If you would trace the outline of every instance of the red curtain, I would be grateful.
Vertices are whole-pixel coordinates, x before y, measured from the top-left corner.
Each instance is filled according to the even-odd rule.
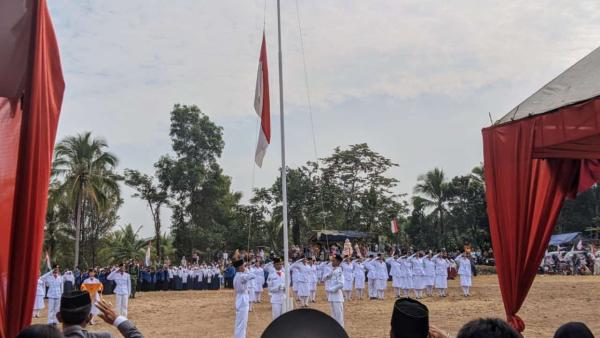
[[[64,89],[64,85],[57,43],[45,0],[40,0],[37,4],[34,30],[33,53],[29,69],[30,81],[24,94],[22,110],[18,100],[0,99],[0,337],[14,337],[24,327],[30,324],[35,293],[35,287],[39,272],[39,264],[43,240],[48,188],[53,150]]]
[[[526,327],[517,314],[524,301],[533,282],[564,200],[588,188],[600,179],[600,166],[597,160],[600,149],[600,122],[600,106],[598,100],[591,100],[584,103],[568,107],[552,113],[489,128],[483,130],[485,182],[491,235],[500,287],[508,322],[520,332]],[[586,146],[572,146],[583,143]]]

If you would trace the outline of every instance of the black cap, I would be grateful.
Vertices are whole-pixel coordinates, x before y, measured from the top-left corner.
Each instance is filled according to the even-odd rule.
[[[296,309],[280,316],[269,324],[261,336],[263,338],[273,338],[277,337],[296,338],[312,337],[317,338],[323,337],[332,338],[347,338],[348,336],[343,327],[328,315],[320,311],[312,309]],[[305,324],[310,322],[310,326]]]
[[[71,291],[73,292],[64,293],[61,298],[60,307],[60,312],[76,312],[85,311],[89,312],[91,309],[91,299],[89,293],[85,291]]]
[[[423,304],[416,300],[409,298],[402,298],[397,300],[394,305],[391,322],[391,329],[395,338],[427,338],[429,333],[428,308]]]
[[[244,263],[243,259],[239,259],[241,260],[233,261],[233,263],[232,263],[235,268],[237,268],[243,265]]]
[[[281,261],[281,259],[277,257],[276,257],[274,258],[273,259],[273,263],[280,263]]]

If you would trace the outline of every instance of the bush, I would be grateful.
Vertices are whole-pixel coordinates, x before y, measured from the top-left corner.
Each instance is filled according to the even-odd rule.
[[[479,275],[492,275],[496,274],[496,267],[494,266],[481,265],[477,265],[476,267],[478,276]]]

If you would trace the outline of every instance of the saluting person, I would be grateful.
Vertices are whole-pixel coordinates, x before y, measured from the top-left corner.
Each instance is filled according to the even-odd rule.
[[[57,325],[58,321],[56,315],[60,310],[60,300],[63,294],[64,282],[60,272],[60,267],[57,265],[55,265],[52,271],[49,272],[40,277],[44,282],[48,288],[47,294],[48,302],[48,324]]]
[[[128,309],[128,299],[131,294],[132,290],[131,281],[130,275],[125,271],[125,266],[122,262],[118,268],[113,270],[109,275],[107,279],[115,282],[116,286],[114,292],[116,295],[116,308],[118,313],[123,316],[127,317]]]

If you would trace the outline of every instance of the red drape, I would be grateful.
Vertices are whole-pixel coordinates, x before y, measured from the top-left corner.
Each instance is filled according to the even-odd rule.
[[[0,337],[14,337],[24,327],[30,324],[42,246],[51,162],[58,121],[64,90],[64,85],[57,43],[45,0],[37,1],[31,64],[29,70],[30,79],[24,95],[22,110],[17,100],[0,99]]]
[[[600,166],[597,160],[600,156],[600,101],[594,99],[583,103],[561,109],[555,112],[489,128],[483,130],[485,182],[491,235],[500,287],[508,322],[522,333],[525,327],[524,323],[517,315],[533,282],[564,200],[588,188],[600,179]]]

